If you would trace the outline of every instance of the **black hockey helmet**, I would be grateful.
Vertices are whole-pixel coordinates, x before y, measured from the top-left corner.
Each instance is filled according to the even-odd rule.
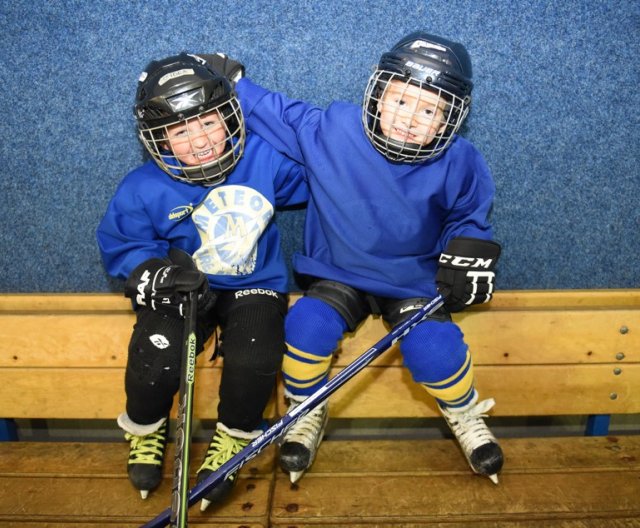
[[[159,166],[170,175],[179,180],[207,185],[218,185],[235,166],[243,153],[245,138],[244,119],[234,90],[228,80],[208,67],[205,60],[195,55],[183,53],[150,62],[139,78],[134,109],[141,141]],[[167,140],[167,131],[170,126],[199,119],[210,112],[216,112],[224,124],[226,135],[224,151],[217,159],[201,164],[188,165],[179,161],[170,151]]]
[[[437,36],[418,31],[405,36],[392,47],[390,51],[383,53],[366,89],[363,104],[363,122],[367,135],[377,150],[393,161],[418,162],[437,156],[448,146],[467,115],[471,100],[472,82],[472,70],[470,57],[466,49],[462,44]],[[435,93],[446,102],[447,110],[446,120],[447,124],[442,133],[437,135],[432,142],[426,145],[399,142],[385,136],[381,132],[379,122],[379,105],[391,81],[400,81]]]

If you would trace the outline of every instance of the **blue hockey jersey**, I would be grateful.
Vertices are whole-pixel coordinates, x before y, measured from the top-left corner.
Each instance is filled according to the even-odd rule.
[[[175,180],[150,161],[126,175],[118,187],[97,230],[97,237],[106,270],[112,276],[126,279],[139,264],[153,257],[166,257],[170,247],[177,247],[192,255],[199,269],[206,274],[213,289],[268,288],[281,292],[287,292],[288,273],[280,246],[280,237],[274,218],[275,207],[305,202],[308,197],[303,168],[278,152],[255,134],[248,133],[243,156],[222,185],[207,187]]]
[[[421,296],[434,297],[436,293],[435,276],[439,256],[450,239],[458,236],[491,239],[492,231],[487,218],[494,197],[495,187],[489,170],[481,155],[473,145],[461,137],[457,137],[443,154],[432,160],[416,164],[391,162],[375,150],[365,134],[359,105],[335,102],[325,110],[266,90],[243,77],[236,86],[249,130],[257,133],[281,152],[305,165],[310,191],[304,234],[304,253],[294,255],[294,268],[297,272],[340,282],[376,295],[397,298]]]

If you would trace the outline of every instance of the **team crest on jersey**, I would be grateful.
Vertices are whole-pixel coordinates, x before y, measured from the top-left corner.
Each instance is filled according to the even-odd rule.
[[[193,257],[199,269],[205,273],[213,275],[249,275],[255,270],[258,241],[274,214],[273,206],[262,194],[252,188],[235,185],[229,185],[212,189],[203,202],[193,210],[192,217],[201,237],[201,247],[194,253]]]

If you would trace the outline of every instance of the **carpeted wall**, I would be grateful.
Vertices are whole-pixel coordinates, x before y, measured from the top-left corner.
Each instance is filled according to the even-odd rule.
[[[474,67],[474,104],[463,133],[483,152],[493,172],[498,189],[492,219],[504,254],[499,266],[499,287],[506,289],[587,288],[640,288],[640,202],[639,109],[640,1],[432,1],[402,0],[391,2],[356,0],[313,2],[298,0],[261,2],[256,0],[182,1],[12,1],[0,9],[0,83],[0,146],[4,168],[0,176],[0,292],[103,292],[122,288],[104,274],[95,240],[96,227],[119,180],[144,159],[135,135],[131,109],[137,78],[148,61],[181,51],[202,52],[223,51],[243,61],[251,78],[268,87],[323,106],[336,99],[359,103],[368,77],[380,54],[406,33],[420,29],[464,42],[471,54]],[[279,214],[286,255],[301,248],[302,210]]]

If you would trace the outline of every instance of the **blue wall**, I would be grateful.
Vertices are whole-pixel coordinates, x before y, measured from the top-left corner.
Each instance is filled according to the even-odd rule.
[[[38,2],[18,0],[3,5],[0,15],[1,73],[0,123],[3,169],[0,179],[0,208],[3,228],[0,237],[0,292],[108,291],[122,286],[105,276],[95,242],[94,231],[119,180],[143,159],[136,139],[131,108],[137,77],[149,60],[182,51],[203,52],[224,51],[242,60],[254,81],[324,106],[335,98],[359,103],[368,76],[381,53],[407,32],[421,29],[464,42],[473,56],[475,80],[474,103],[464,133],[483,152],[496,178],[497,196],[492,218],[498,239],[503,243],[499,287],[511,289],[576,288],[640,288],[639,111],[640,2],[602,1],[410,1],[378,2],[366,0],[314,2],[301,0],[275,1],[64,1]],[[300,247],[302,211],[281,214],[287,255]]]

